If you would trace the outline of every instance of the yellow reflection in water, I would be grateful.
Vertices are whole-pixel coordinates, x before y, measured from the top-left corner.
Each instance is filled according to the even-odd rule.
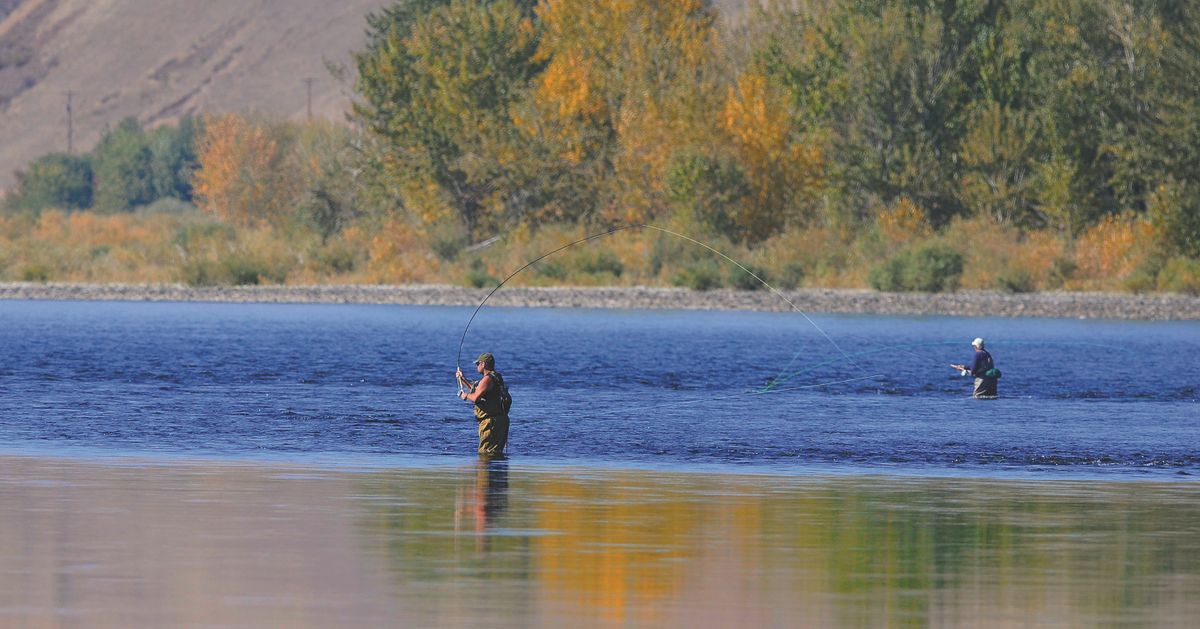
[[[1189,626],[1200,614],[1200,483],[1021,482],[881,477],[812,478],[534,468],[497,460],[453,468],[404,468],[354,471],[209,463],[108,464],[0,457],[0,627],[349,626],[887,626],[1126,625]]]
[[[537,527],[554,533],[536,538],[533,548],[542,595],[553,601],[565,601],[613,622],[653,623],[660,620],[656,603],[677,593],[687,566],[685,560],[697,554],[697,528],[706,521],[702,505],[685,493],[665,493],[635,473],[621,473],[597,482],[578,478],[548,478],[538,486],[537,501],[542,506],[535,513]]]

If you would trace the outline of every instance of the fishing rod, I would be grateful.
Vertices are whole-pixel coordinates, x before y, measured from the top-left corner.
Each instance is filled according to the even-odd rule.
[[[719,256],[744,272],[768,289],[807,321],[847,360],[858,367],[851,357],[812,319],[789,298],[757,274],[727,254],[707,244],[689,236],[664,228],[647,224],[631,223],[614,227],[565,244],[528,262],[508,275],[490,291],[473,311],[462,333],[455,364],[461,371],[461,354],[469,328],[482,308],[496,292],[515,276],[536,263],[552,255],[574,246],[630,229],[649,229],[677,237],[701,247]]]

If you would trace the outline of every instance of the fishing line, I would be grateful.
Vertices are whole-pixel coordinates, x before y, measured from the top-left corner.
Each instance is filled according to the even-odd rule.
[[[649,405],[645,405],[629,407],[622,406],[619,412],[623,414],[628,412],[672,406],[673,407],[706,404],[712,401],[744,397],[746,396],[771,394],[780,392],[825,387],[881,377],[882,373],[866,375],[837,381],[820,383],[768,390],[749,390],[729,395],[686,399]],[[616,409],[594,413],[601,415],[617,413]]]
[[[964,341],[958,340],[895,345],[882,347],[855,353],[850,356],[864,356],[884,352],[898,350],[904,351],[924,361],[935,362],[940,362],[940,357],[936,359],[911,351],[912,348],[951,345],[962,345]],[[1126,348],[1104,344],[1081,342],[1025,341],[1005,341],[996,343],[993,349],[998,346],[1002,349],[1006,347],[1024,345],[1079,347],[1087,347],[1103,349],[1109,351],[1130,351]],[[808,372],[821,367],[836,363],[840,360],[835,358],[805,368],[789,374],[782,373],[777,377],[768,382],[760,391],[764,392],[775,390],[777,386]]]
[[[603,232],[596,233],[563,245],[534,259],[512,272],[488,293],[472,313],[462,333],[455,364],[461,369],[461,354],[469,328],[481,309],[494,294],[512,278],[534,264],[554,254],[576,245],[584,243],[622,231],[635,228],[656,230],[682,239],[702,247],[726,260],[749,275],[789,305],[791,309],[797,312],[809,323],[847,360],[858,367],[851,357],[812,319],[781,292],[738,261],[707,244],[683,234],[664,228],[647,224],[628,224],[611,228]]]

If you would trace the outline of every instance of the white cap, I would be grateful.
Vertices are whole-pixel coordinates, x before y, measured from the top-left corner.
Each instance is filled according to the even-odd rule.
[[[983,339],[981,338],[975,338],[972,342],[972,346],[979,348],[983,348],[985,344]]]

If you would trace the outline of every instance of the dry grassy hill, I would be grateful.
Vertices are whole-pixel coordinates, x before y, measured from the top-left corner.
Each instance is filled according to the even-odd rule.
[[[332,78],[326,62],[348,65],[351,52],[365,45],[366,15],[396,0],[0,0],[0,193],[15,182],[13,172],[45,153],[68,150],[68,93],[72,104],[70,141],[75,152],[90,151],[105,129],[132,115],[149,127],[195,113],[252,110],[295,118],[306,117],[308,108],[308,83],[311,78],[311,107],[314,116],[340,117],[349,105],[349,89]],[[737,15],[752,0],[714,0],[725,15]]]
[[[13,172],[41,154],[68,148],[67,92],[71,93],[74,150],[89,151],[105,128],[133,115],[149,127],[197,112],[254,110],[298,118],[306,116],[308,104],[306,78],[312,78],[312,108],[314,116],[339,117],[349,104],[348,89],[331,78],[325,61],[345,64],[365,42],[366,14],[390,3],[385,0],[0,0],[0,190],[13,185]]]

